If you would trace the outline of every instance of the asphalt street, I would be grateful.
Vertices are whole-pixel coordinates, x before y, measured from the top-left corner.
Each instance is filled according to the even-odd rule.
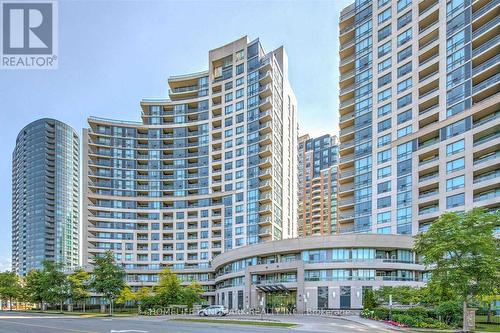
[[[290,333],[322,332],[339,333],[374,333],[381,332],[386,333],[395,331],[380,327],[370,327],[362,324],[336,318],[308,317],[299,317],[277,318],[279,321],[297,323],[298,325],[292,328],[265,327],[213,323],[202,323],[175,321],[170,317],[116,317],[112,318],[98,317],[77,317],[62,315],[50,315],[7,312],[0,314],[0,333],[60,333],[64,332],[75,333],[221,333],[221,331],[244,333],[258,333],[263,332],[270,333],[274,332],[279,333],[285,332]]]

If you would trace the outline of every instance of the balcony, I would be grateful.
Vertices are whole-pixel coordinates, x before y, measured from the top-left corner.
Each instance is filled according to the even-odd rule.
[[[499,24],[500,24],[500,16],[497,16],[497,17],[491,20],[474,31],[473,30],[472,37],[474,39],[478,37],[487,31],[493,28]]]
[[[478,176],[474,176],[473,182],[474,184],[479,183],[492,179],[499,178],[500,180],[500,170],[497,169],[497,170],[490,171],[479,175]]]
[[[473,66],[472,72],[473,76],[485,70],[490,67],[497,65],[500,63],[500,54],[497,54],[497,55],[476,66],[474,68]]]
[[[497,35],[493,38],[488,40],[479,46],[473,49],[472,54],[473,57],[475,57],[480,54],[491,48],[499,43],[500,43],[500,35]]]
[[[494,86],[496,84],[500,83],[500,73],[497,73],[491,77],[473,86],[473,94],[475,94],[481,91],[486,89],[490,86]]]
[[[500,197],[500,188],[497,188],[490,190],[479,193],[474,195],[473,201],[476,202],[478,202],[493,199]]]

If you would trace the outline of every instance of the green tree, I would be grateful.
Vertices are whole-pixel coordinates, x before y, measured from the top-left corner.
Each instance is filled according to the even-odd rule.
[[[182,303],[187,305],[189,309],[193,309],[193,304],[198,303],[200,302],[202,298],[201,296],[203,292],[203,289],[201,285],[198,281],[192,281],[189,285],[183,288],[182,297]]]
[[[378,289],[374,291],[375,300],[382,303],[389,303],[389,295],[392,295],[393,302],[405,305],[415,304],[419,302],[420,298],[420,289],[408,286],[394,286],[396,287],[388,286],[383,286]]]
[[[0,273],[0,299],[4,299],[9,300],[9,310],[12,310],[12,300],[20,297],[22,292],[22,288],[19,277],[15,272],[8,271]]]
[[[124,278],[125,274],[124,269],[120,266],[116,265],[111,251],[106,251],[103,257],[94,257],[94,270],[92,274],[91,282],[90,286],[95,292],[100,293],[109,301],[110,307],[110,316],[112,316],[113,301],[118,297],[125,286]]]
[[[45,288],[43,275],[42,271],[34,269],[34,270],[29,271],[26,277],[26,283],[25,287],[27,299],[35,303],[39,303],[41,310],[43,307],[43,303],[45,302],[44,295]]]
[[[363,294],[363,308],[369,310],[373,309],[378,306],[377,305],[377,304],[374,293],[372,290],[373,289],[366,289]]]
[[[117,304],[122,304],[123,306],[124,309],[126,304],[126,303],[132,301],[136,301],[137,297],[135,293],[133,292],[129,286],[125,286],[122,290],[116,301]]]
[[[432,269],[430,281],[435,285],[441,285],[443,289],[450,288],[456,292],[465,309],[470,301],[491,294],[500,287],[500,243],[494,236],[494,230],[500,226],[500,212],[487,212],[479,207],[465,213],[451,212],[444,213],[432,223],[428,231],[417,235],[414,250],[423,256],[423,263]]]
[[[83,302],[83,309],[85,313],[85,308],[86,300],[89,296],[88,290],[89,286],[90,274],[81,268],[76,270],[71,274],[68,277],[70,293],[70,297],[71,301],[76,303]]]
[[[136,294],[136,300],[140,303],[145,299],[151,296],[152,295],[151,288],[147,287],[142,287],[140,288],[139,288],[135,294]]]
[[[156,293],[160,302],[165,306],[176,304],[180,304],[182,300],[182,287],[180,282],[176,274],[172,272],[167,268],[160,273],[158,286],[156,286]]]
[[[59,303],[60,308],[61,313],[63,309],[63,304],[70,296],[70,284],[68,280],[67,276],[62,270],[62,264],[46,260],[43,262],[43,266],[41,282],[43,287],[43,299],[51,303],[55,304]]]

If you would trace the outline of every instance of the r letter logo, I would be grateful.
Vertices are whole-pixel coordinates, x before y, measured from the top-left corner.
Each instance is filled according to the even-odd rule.
[[[2,28],[1,42],[2,56],[1,69],[57,69],[57,3],[50,1],[37,2],[9,1],[1,1]]]

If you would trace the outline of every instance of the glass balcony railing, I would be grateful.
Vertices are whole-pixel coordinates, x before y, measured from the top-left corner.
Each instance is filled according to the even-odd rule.
[[[485,89],[490,86],[500,82],[500,73],[498,73],[493,76],[485,80],[474,86],[473,87],[473,94],[477,93],[477,92]]]
[[[497,16],[497,17],[489,21],[489,22],[482,26],[480,28],[473,32],[473,38],[475,38],[492,28],[500,23],[500,16]]]
[[[500,35],[497,35],[497,36],[489,40],[478,47],[474,49],[472,53],[474,57],[479,54],[483,52],[488,49],[494,45],[498,44],[500,41]]]

